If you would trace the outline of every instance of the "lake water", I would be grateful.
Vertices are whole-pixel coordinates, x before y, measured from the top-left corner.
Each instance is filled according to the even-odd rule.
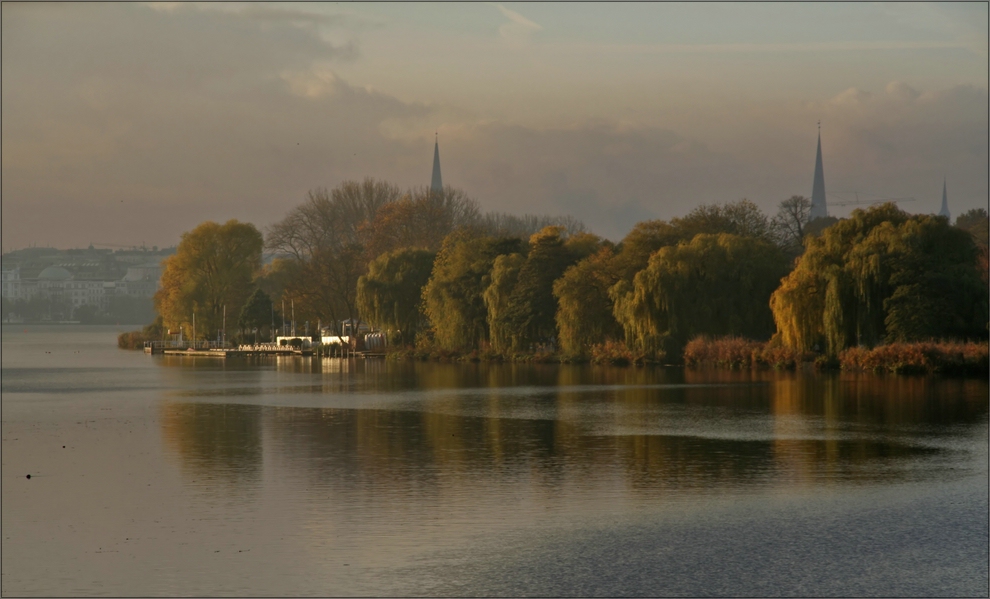
[[[2,595],[525,595],[988,596],[988,384],[986,380],[841,374],[741,373],[577,366],[407,363],[286,358],[246,361],[154,357],[115,348],[117,328],[20,326],[2,328]]]

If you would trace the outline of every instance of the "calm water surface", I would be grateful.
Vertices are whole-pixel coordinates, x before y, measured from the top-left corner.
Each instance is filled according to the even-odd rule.
[[[285,358],[248,361],[167,358],[116,349],[114,327],[2,327],[2,595],[783,595],[988,596],[988,382],[974,379],[712,372],[535,365],[460,365]]]

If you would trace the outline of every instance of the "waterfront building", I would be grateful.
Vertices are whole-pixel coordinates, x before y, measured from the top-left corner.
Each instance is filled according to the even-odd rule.
[[[0,271],[0,280],[2,280],[2,297],[6,298],[11,301],[20,299],[20,291],[21,287],[20,280],[20,268],[11,268],[13,269]]]
[[[64,306],[70,314],[83,306],[92,306],[103,312],[110,310],[116,298],[130,298],[135,301],[150,303],[160,286],[162,255],[157,252],[120,252],[122,257],[103,250],[56,250],[52,248],[28,248],[3,255],[2,284],[2,297],[10,301],[55,302]]]

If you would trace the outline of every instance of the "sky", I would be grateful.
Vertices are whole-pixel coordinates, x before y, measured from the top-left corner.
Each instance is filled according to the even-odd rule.
[[[206,220],[252,222],[263,231],[301,203],[309,190],[373,176],[406,188],[430,184],[434,140],[438,138],[444,183],[462,189],[489,211],[577,216],[595,233],[618,241],[640,220],[682,216],[698,205],[750,199],[772,216],[781,200],[811,192],[819,120],[830,214],[845,217],[856,206],[838,206],[845,201],[908,197],[901,207],[912,213],[937,213],[945,178],[952,216],[988,203],[988,4],[984,3],[558,3],[370,4],[2,3],[2,250],[31,246],[175,245],[183,232]]]

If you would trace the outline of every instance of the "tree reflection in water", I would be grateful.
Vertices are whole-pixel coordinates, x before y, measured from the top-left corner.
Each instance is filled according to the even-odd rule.
[[[163,404],[162,427],[168,445],[180,459],[188,476],[209,476],[235,487],[251,486],[261,476],[264,442],[273,464],[299,473],[314,486],[347,486],[391,495],[428,494],[449,485],[533,484],[551,494],[576,486],[591,490],[622,488],[645,496],[670,490],[697,490],[774,485],[794,486],[906,480],[927,471],[899,466],[913,459],[938,456],[942,449],[918,439],[949,439],[987,418],[987,382],[982,380],[837,374],[828,375],[575,366],[400,363],[377,361],[288,359],[269,364],[253,385],[262,390],[259,406],[169,400]],[[356,407],[299,407],[285,404],[289,385],[316,402],[348,398]],[[249,395],[250,380],[235,375],[229,381],[229,395],[213,391],[216,396]]]

